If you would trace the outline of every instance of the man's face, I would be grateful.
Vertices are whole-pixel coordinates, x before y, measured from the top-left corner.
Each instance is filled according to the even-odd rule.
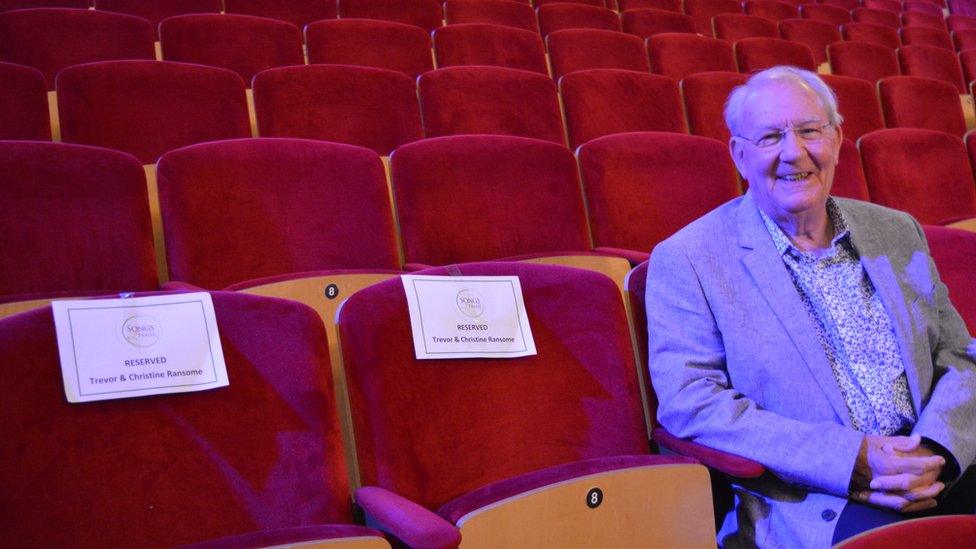
[[[731,138],[730,151],[740,173],[746,178],[758,204],[772,218],[792,217],[817,210],[824,211],[833,180],[842,138],[840,129],[827,125],[828,115],[813,91],[791,81],[774,81],[763,85],[752,93],[743,110],[741,136]]]

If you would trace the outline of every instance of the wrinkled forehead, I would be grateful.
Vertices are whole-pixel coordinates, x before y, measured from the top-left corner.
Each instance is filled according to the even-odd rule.
[[[744,102],[742,121],[743,129],[782,129],[789,126],[796,126],[812,123],[825,123],[829,121],[828,109],[814,90],[805,82],[792,79],[775,79],[753,84],[749,88],[749,92]]]

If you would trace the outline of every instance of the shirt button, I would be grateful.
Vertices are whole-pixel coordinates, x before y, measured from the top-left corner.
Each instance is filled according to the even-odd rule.
[[[828,509],[823,510],[821,515],[823,520],[828,522],[834,520],[837,515],[836,510]]]

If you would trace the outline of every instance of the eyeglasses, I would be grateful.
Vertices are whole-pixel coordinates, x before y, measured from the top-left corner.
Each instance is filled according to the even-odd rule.
[[[743,136],[735,136],[749,142],[760,149],[767,150],[771,150],[781,145],[785,139],[787,134],[791,132],[795,134],[798,140],[807,143],[817,143],[826,137],[825,130],[832,125],[830,122],[820,125],[807,125],[796,127],[788,127],[782,130],[771,130],[757,138],[753,139]]]

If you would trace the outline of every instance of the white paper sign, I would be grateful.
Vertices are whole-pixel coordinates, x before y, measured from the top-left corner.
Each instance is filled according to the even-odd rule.
[[[513,276],[436,276],[401,275],[408,302],[416,359],[441,359],[483,357],[507,358],[535,355],[536,349],[526,314],[519,279]]]
[[[52,301],[65,392],[69,402],[83,402],[205,390],[229,385],[210,293],[200,292],[121,299]]]

